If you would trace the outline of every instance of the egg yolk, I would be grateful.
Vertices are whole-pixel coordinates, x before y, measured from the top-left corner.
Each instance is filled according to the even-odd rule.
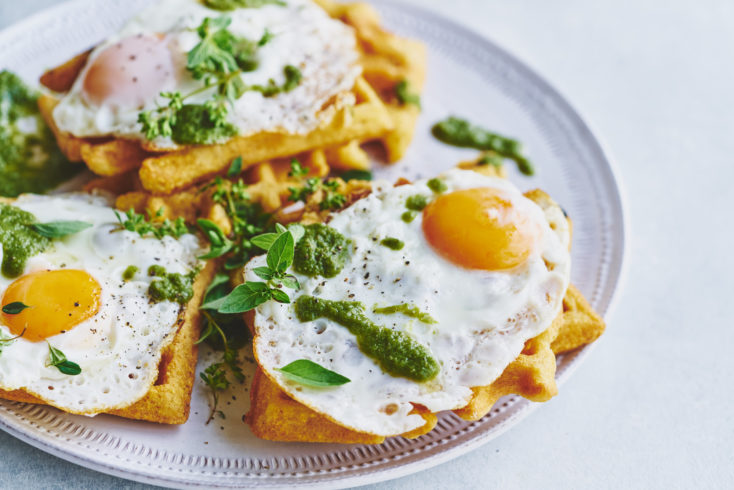
[[[153,99],[163,90],[171,88],[176,84],[176,72],[175,65],[167,39],[160,35],[140,35],[126,38],[100,52],[92,61],[86,73],[83,83],[83,94],[87,101],[97,105],[107,104],[112,106],[141,108],[149,101]]]
[[[439,196],[423,210],[423,232],[430,245],[441,255],[448,260],[464,268],[492,271],[507,270],[524,263],[533,249],[539,230],[523,210],[519,209],[508,196],[501,191],[489,188],[477,188],[456,191]]]
[[[32,341],[40,341],[71,329],[78,324],[96,315],[100,305],[101,285],[84,270],[65,270],[39,271],[25,275],[14,281],[6,290],[2,299],[2,306],[17,302],[21,302],[29,307],[17,314],[2,313],[2,321],[15,336],[23,333],[23,338]]]

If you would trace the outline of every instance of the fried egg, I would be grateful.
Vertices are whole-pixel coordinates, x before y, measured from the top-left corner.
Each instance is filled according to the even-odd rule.
[[[266,98],[259,92],[249,91],[236,100],[228,115],[228,120],[242,136],[267,131],[305,133],[315,129],[331,112],[322,110],[330,102],[350,103],[348,94],[360,72],[354,32],[344,24],[332,19],[311,0],[285,0],[283,5],[270,4],[257,8],[241,8],[227,12],[212,10],[195,0],[162,0],[153,4],[128,22],[120,31],[97,46],[69,92],[54,109],[54,119],[59,128],[78,137],[113,136],[143,139],[138,113],[168,103],[158,94],[178,90],[184,95],[204,87],[203,80],[195,80],[186,68],[187,53],[201,41],[195,30],[205,18],[231,17],[231,23],[227,29],[234,34],[256,42],[269,32],[270,40],[257,51],[258,67],[240,75],[245,85],[267,85],[271,79],[280,86],[285,80],[283,70],[286,65],[298,66],[303,77],[295,90]],[[202,104],[210,99],[215,91],[211,88],[187,99],[185,103]],[[159,138],[154,141],[159,147],[176,147],[170,138]]]
[[[168,301],[150,302],[147,291],[152,279],[146,272],[151,265],[161,265],[170,273],[187,274],[199,266],[197,256],[202,253],[198,238],[190,233],[177,239],[167,236],[162,239],[143,238],[136,233],[118,229],[116,216],[105,198],[80,195],[22,196],[12,205],[34,215],[39,222],[75,220],[84,221],[92,226],[75,234],[53,240],[46,250],[29,258],[20,276],[11,279],[0,274],[0,298],[4,306],[18,301],[30,306],[19,314],[0,314],[0,330],[3,340],[22,335],[12,341],[0,343],[0,390],[22,389],[65,411],[82,414],[92,414],[130,405],[145,395],[156,380],[162,351],[174,338],[182,305]],[[67,375],[49,364],[50,345],[82,368],[78,375]],[[123,274],[132,265],[139,271],[129,280],[123,280]]]
[[[301,290],[291,293],[291,305],[270,301],[255,309],[254,320],[255,332],[254,349],[259,365],[289,396],[340,424],[360,432],[384,436],[401,434],[424,425],[424,419],[413,412],[416,404],[435,412],[465,407],[472,395],[472,387],[490,385],[521,352],[525,341],[546,330],[560,311],[570,275],[569,227],[560,206],[542,209],[507,181],[456,168],[440,176],[446,190],[437,194],[423,181],[395,187],[376,183],[371,194],[335,216],[328,224],[351,241],[351,254],[346,265],[334,278],[310,277],[296,273]],[[441,368],[434,378],[424,382],[389,375],[359,349],[355,338],[346,327],[325,318],[304,322],[298,320],[293,302],[302,294],[328,300],[363,302],[366,316],[376,324],[405,333],[428,350]],[[346,384],[325,388],[313,388],[288,379],[279,369],[299,359],[308,359],[351,380]],[[372,308],[404,304],[413,305],[436,321],[425,323],[403,313],[377,314]],[[427,205],[411,222],[402,219],[408,199],[423,195]],[[258,281],[253,269],[265,265],[264,257],[256,257],[245,268],[245,279]],[[405,243],[399,251],[380,244],[387,237]]]

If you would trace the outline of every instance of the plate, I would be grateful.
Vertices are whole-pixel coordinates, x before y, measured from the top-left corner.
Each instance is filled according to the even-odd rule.
[[[458,25],[426,11],[391,1],[375,0],[388,28],[399,34],[423,40],[429,47],[429,71],[415,140],[404,160],[395,166],[378,168],[375,175],[386,178],[428,176],[450,167],[476,153],[442,145],[431,138],[429,128],[436,121],[452,113],[522,140],[536,165],[538,174],[529,179],[510,168],[510,177],[521,189],[544,188],[563,206],[574,221],[572,280],[601,314],[607,312],[620,274],[624,249],[624,220],[621,201],[612,168],[599,142],[571,106],[550,85],[503,49]],[[191,418],[183,426],[165,426],[126,420],[104,415],[91,418],[66,414],[52,408],[6,401],[0,402],[0,428],[22,440],[56,456],[108,474],[169,487],[274,487],[295,486],[344,487],[376,482],[409,474],[454,458],[493,439],[519,421],[537,405],[518,397],[504,397],[483,420],[467,422],[452,414],[441,415],[436,430],[413,441],[397,437],[377,446],[274,443],[255,438],[241,419],[248,409],[247,385],[237,386],[222,403],[226,418],[204,425],[208,412],[207,392],[199,381],[193,392]],[[42,71],[93,45],[113,31],[150,0],[75,0],[43,12],[0,33],[0,66],[14,70],[27,80],[35,81]],[[558,358],[558,378],[562,382],[589,351],[588,347]],[[202,352],[199,371],[210,362],[211,353]],[[560,396],[579,396],[562,390]]]

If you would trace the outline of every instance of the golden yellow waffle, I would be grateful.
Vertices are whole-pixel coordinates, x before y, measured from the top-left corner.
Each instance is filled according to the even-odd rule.
[[[558,393],[555,381],[556,354],[582,346],[595,340],[604,330],[603,320],[595,313],[577,289],[571,285],[564,296],[562,311],[547,330],[534,338],[527,341],[522,352],[491,385],[473,388],[473,397],[465,407],[453,412],[467,420],[478,420],[488,413],[497,400],[506,395],[517,394],[533,401],[546,401]],[[282,441],[326,442],[341,443],[381,443],[384,438],[347,429],[332,421],[327,417],[293,400],[263,374],[258,367],[253,385],[250,391],[251,409],[247,416],[247,421],[256,435],[264,439]],[[322,221],[326,216],[315,207],[318,196],[313,196],[313,202],[309,202],[301,219],[305,222]],[[474,162],[465,162],[459,165],[485,174],[498,176],[504,172],[503,168],[489,165],[478,165]],[[543,208],[553,202],[544,191],[535,190],[525,194]],[[343,191],[356,193],[362,196],[369,192],[369,184],[350,182],[344,185]],[[416,437],[430,431],[435,425],[435,413],[432,419],[427,419],[426,425],[403,437]],[[251,324],[252,315],[245,318]]]
[[[186,422],[189,415],[190,399],[194,381],[198,347],[193,343],[200,337],[200,313],[198,308],[205,290],[212,278],[216,268],[216,262],[210,261],[199,274],[194,284],[194,295],[180,314],[177,322],[179,326],[173,341],[164,349],[159,363],[157,379],[144,397],[127,407],[106,412],[117,416],[166,424],[182,424]],[[24,390],[16,390],[10,391],[0,390],[0,398],[28,403],[47,404],[42,400]]]
[[[363,76],[377,92],[387,105],[389,115],[393,123],[393,129],[379,138],[384,146],[389,162],[395,162],[402,158],[412,140],[420,108],[413,104],[401,104],[396,97],[396,86],[403,81],[408,82],[411,92],[420,95],[425,81],[426,63],[426,50],[424,45],[417,41],[397,36],[382,29],[378,13],[371,5],[364,3],[341,3],[330,0],[315,0],[332,17],[338,19],[354,28],[357,36],[361,56],[360,63],[363,68]]]
[[[276,133],[264,133],[234,138],[220,145],[182,147],[175,151],[157,147],[150,142],[112,138],[79,138],[60,131],[53,121],[52,112],[58,100],[50,95],[44,95],[38,100],[42,115],[53,131],[61,149],[71,161],[84,161],[93,172],[102,176],[114,176],[139,168],[141,182],[145,189],[156,194],[172,193],[224,173],[233,157],[242,156],[244,166],[318,149],[328,151],[338,170],[369,168],[369,158],[359,145],[368,140],[380,140],[385,146],[388,160],[392,162],[402,157],[412,138],[419,110],[414,104],[403,105],[396,99],[395,90],[398,83],[407,81],[414,93],[419,94],[425,77],[426,53],[421,43],[396,36],[383,30],[375,10],[367,4],[338,4],[328,1],[316,1],[333,17],[338,18],[355,29],[363,67],[363,77],[358,80],[352,92],[335,98],[332,105],[324,110],[336,112],[333,118],[311,133],[304,135]],[[43,74],[40,83],[56,92],[67,92],[88,60],[88,51]],[[342,103],[352,98],[356,99],[356,105]]]

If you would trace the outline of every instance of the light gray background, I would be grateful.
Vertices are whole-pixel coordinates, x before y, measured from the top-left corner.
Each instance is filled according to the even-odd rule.
[[[504,435],[472,453],[422,473],[378,485],[373,488],[734,488],[734,382],[734,246],[733,190],[734,171],[734,0],[665,1],[585,0],[409,0],[442,13],[495,40],[535,68],[571,100],[601,136],[616,163],[626,203],[629,225],[627,271],[608,321],[608,330],[588,359],[563,387],[560,395]],[[147,488],[67,463],[0,433],[0,488]],[[0,27],[4,27],[59,0],[0,0]]]

